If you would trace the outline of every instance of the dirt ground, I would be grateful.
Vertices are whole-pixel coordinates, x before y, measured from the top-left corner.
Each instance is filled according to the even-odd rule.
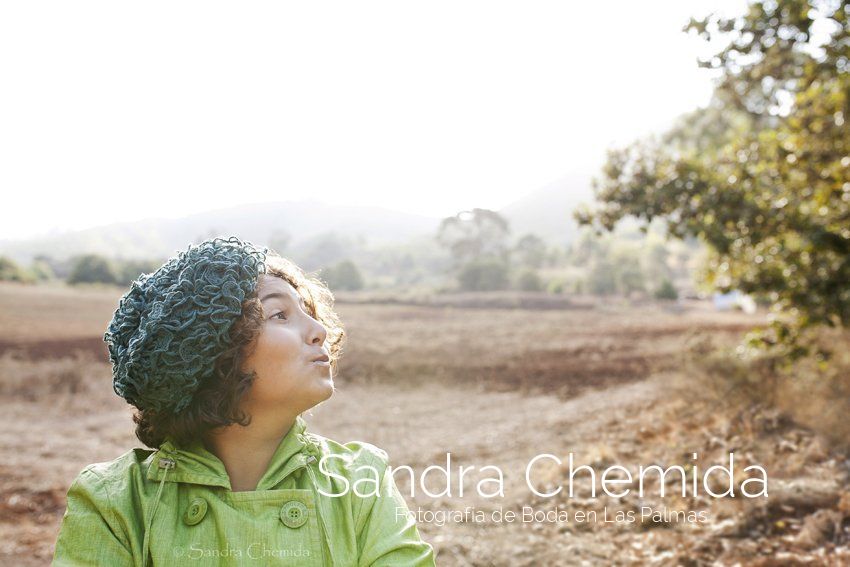
[[[849,564],[843,525],[843,461],[810,432],[765,409],[732,415],[709,405],[695,405],[679,394],[683,379],[679,355],[694,334],[707,333],[729,343],[761,318],[737,313],[716,313],[703,303],[635,305],[613,302],[547,309],[503,308],[492,306],[376,304],[339,301],[338,307],[349,334],[335,395],[306,416],[312,430],[339,441],[366,440],[387,450],[394,465],[405,464],[420,472],[430,465],[446,466],[446,454],[451,453],[451,467],[495,465],[505,472],[505,497],[484,498],[475,493],[475,474],[466,477],[465,496],[430,498],[418,487],[407,503],[421,516],[420,531],[437,551],[438,565],[570,565]],[[99,340],[119,296],[117,290],[52,290],[0,285],[0,438],[4,457],[0,464],[0,565],[42,565],[50,560],[69,482],[87,463],[110,460],[138,444],[133,435],[129,408],[111,391],[110,374]],[[536,498],[525,484],[525,467],[531,457],[546,452],[566,460],[568,453],[599,470],[618,462],[633,470],[640,464],[685,464],[695,452],[703,469],[720,462],[732,450],[747,464],[763,463],[780,489],[802,478],[825,482],[823,500],[783,498],[777,506],[701,496],[682,498],[588,498],[586,482],[575,497]],[[648,519],[635,522],[493,521],[495,510],[520,512],[524,510],[613,513],[644,508],[705,511],[707,521],[700,523]],[[537,481],[550,488],[564,482],[564,467],[540,466]],[[486,520],[464,517],[439,523],[434,512],[480,510]],[[401,475],[399,485],[405,494],[411,487]]]

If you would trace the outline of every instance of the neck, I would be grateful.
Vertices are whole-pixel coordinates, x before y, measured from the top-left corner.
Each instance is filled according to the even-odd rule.
[[[253,491],[266,471],[273,455],[284,437],[295,423],[296,416],[288,416],[284,418],[278,413],[271,420],[252,413],[251,423],[247,426],[235,424],[219,429],[210,434],[205,441],[208,449],[222,461],[229,476],[232,492]]]

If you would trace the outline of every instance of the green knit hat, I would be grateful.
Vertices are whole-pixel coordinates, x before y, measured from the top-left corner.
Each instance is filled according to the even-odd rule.
[[[230,346],[229,331],[242,314],[242,302],[254,293],[260,274],[264,273],[267,250],[234,237],[209,239],[173,257],[153,273],[140,276],[122,298],[104,336],[112,363],[114,391],[137,408],[178,413],[189,405],[201,385],[213,375],[216,358]]]

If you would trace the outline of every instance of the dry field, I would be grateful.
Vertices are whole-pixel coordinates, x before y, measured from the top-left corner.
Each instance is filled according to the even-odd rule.
[[[439,565],[644,564],[789,564],[840,558],[845,549],[823,535],[812,516],[836,504],[830,501],[779,499],[780,507],[697,498],[633,498],[535,498],[524,486],[524,466],[535,454],[574,455],[599,470],[611,465],[685,464],[695,451],[704,467],[721,461],[732,450],[749,464],[763,463],[778,483],[806,475],[829,481],[839,478],[839,462],[815,435],[764,409],[730,415],[721,407],[689,403],[677,393],[688,377],[683,374],[681,353],[694,335],[707,334],[730,344],[760,317],[716,312],[699,303],[671,306],[583,300],[554,304],[502,301],[467,297],[428,304],[364,301],[340,294],[338,306],[349,336],[334,397],[307,416],[313,430],[340,441],[364,439],[387,449],[394,464],[408,464],[420,473],[427,465],[444,465],[450,452],[453,467],[495,465],[505,472],[505,498],[485,499],[474,493],[474,474],[466,478],[464,497],[430,499],[420,491],[408,500],[412,509],[432,512],[472,508],[490,514],[496,509],[583,510],[612,513],[649,507],[706,511],[708,522],[698,525],[649,520],[630,523],[495,522],[422,520],[420,530],[437,551]],[[0,433],[4,455],[0,468],[0,564],[37,565],[49,562],[69,482],[87,463],[112,459],[135,445],[128,407],[112,393],[109,369],[100,337],[121,293],[113,289],[73,290],[0,284]],[[540,466],[540,483],[557,484],[563,480],[564,468]]]

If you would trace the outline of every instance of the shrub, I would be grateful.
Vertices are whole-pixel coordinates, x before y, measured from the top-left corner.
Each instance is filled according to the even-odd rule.
[[[585,287],[588,292],[595,295],[609,295],[617,292],[617,286],[615,270],[613,263],[606,258],[599,258],[594,261],[585,281]]]
[[[112,284],[119,283],[119,278],[112,264],[107,259],[97,255],[90,254],[76,258],[73,263],[68,279],[68,283],[72,284],[85,283],[103,283]]]
[[[554,294],[561,294],[564,292],[565,282],[561,279],[553,279],[548,283],[547,288],[547,292]]]
[[[670,280],[665,278],[655,292],[654,295],[656,299],[667,300],[676,300],[678,296],[677,290]]]
[[[523,291],[543,291],[543,284],[542,280],[536,271],[532,269],[526,269],[521,272],[518,278],[517,284],[519,289]]]
[[[850,343],[850,332],[838,328],[834,329],[811,329],[801,340],[812,346],[812,352],[829,349],[836,354],[828,361],[820,354],[814,354],[798,359],[792,363],[780,353],[756,349],[719,347],[715,339],[702,335],[693,340],[684,355],[678,388],[686,398],[707,400],[731,413],[747,407],[764,406],[777,409],[796,422],[812,429],[833,445],[841,449],[850,449],[850,422],[846,417],[850,412],[850,352],[840,346]]]
[[[2,256],[0,259],[0,281],[10,281],[30,283],[34,281],[34,276],[19,266],[19,265],[9,258]]]
[[[360,271],[354,263],[350,260],[344,260],[329,268],[322,270],[321,275],[327,284],[329,288],[350,291],[359,290],[364,287],[364,279]]]
[[[31,265],[30,271],[34,279],[40,281],[45,281],[55,279],[55,274],[50,264],[44,259],[36,258]]]
[[[458,274],[458,278],[461,289],[465,291],[489,291],[506,289],[508,286],[508,269],[506,263],[496,260],[476,260],[465,265]]]

